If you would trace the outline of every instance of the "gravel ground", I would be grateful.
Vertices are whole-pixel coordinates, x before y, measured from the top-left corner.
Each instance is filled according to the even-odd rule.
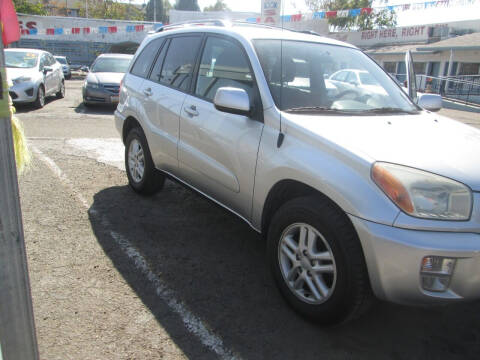
[[[20,178],[21,197],[35,317],[41,359],[180,359],[184,358],[307,359],[477,359],[480,352],[480,303],[458,304],[445,307],[413,308],[378,302],[371,311],[358,321],[336,328],[321,328],[300,318],[284,303],[275,287],[265,264],[265,244],[261,237],[239,219],[201,197],[168,180],[162,192],[151,198],[141,197],[130,191],[121,163],[122,154],[105,156],[108,149],[122,149],[113,122],[112,109],[85,109],[81,104],[80,81],[67,81],[67,98],[49,102],[44,109],[21,108],[18,115],[23,122],[31,145],[37,150],[30,171]],[[480,127],[479,114],[442,110],[443,114]],[[106,149],[101,155],[90,144]]]

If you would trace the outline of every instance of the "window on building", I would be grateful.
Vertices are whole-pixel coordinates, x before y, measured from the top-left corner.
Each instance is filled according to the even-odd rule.
[[[395,72],[396,74],[396,69],[397,63],[395,62],[384,62],[383,64],[383,68],[384,68],[386,72],[394,74]]]
[[[480,63],[461,63],[460,66],[459,75],[476,75],[480,74]]]
[[[425,74],[426,63],[424,62],[414,62],[414,71],[416,75],[420,75]]]

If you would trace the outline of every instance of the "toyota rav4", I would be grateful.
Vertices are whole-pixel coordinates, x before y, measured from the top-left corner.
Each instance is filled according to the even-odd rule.
[[[115,121],[125,145],[125,162],[129,185],[140,194],[153,194],[161,189],[167,177],[184,184],[236,214],[267,239],[268,262],[278,287],[288,303],[300,313],[323,324],[341,323],[358,316],[367,308],[373,297],[404,304],[444,303],[480,298],[480,131],[428,111],[429,103],[416,100],[411,60],[409,64],[409,93],[404,92],[382,68],[355,46],[319,36],[258,25],[215,21],[211,22],[170,25],[147,37],[140,46],[123,80]],[[331,80],[342,68],[368,75],[368,86],[340,86]]]

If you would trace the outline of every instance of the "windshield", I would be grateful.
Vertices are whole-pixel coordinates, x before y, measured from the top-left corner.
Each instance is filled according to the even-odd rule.
[[[5,59],[6,67],[13,68],[34,68],[37,64],[38,54],[30,52],[12,51],[5,51]]]
[[[58,57],[54,58],[60,63],[63,64],[67,64],[67,62],[65,58]]]
[[[300,111],[319,112],[323,111],[343,113],[399,113],[406,112],[411,113],[418,112],[417,108],[406,95],[382,69],[372,60],[358,49],[326,44],[284,40],[254,40],[254,45],[275,102],[278,108],[284,111]]]
[[[130,63],[130,58],[98,58],[94,64],[90,72],[105,72],[124,73],[126,72]]]

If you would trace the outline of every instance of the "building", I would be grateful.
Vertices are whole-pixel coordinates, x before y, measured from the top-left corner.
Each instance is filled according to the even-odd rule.
[[[421,25],[409,27],[402,27],[391,29],[383,29],[349,33],[331,33],[329,36],[349,42],[363,49],[390,73],[396,74],[400,81],[406,73],[404,59],[405,53],[410,50],[413,56],[416,74],[434,77],[449,76],[480,76],[480,20],[439,24]]]

